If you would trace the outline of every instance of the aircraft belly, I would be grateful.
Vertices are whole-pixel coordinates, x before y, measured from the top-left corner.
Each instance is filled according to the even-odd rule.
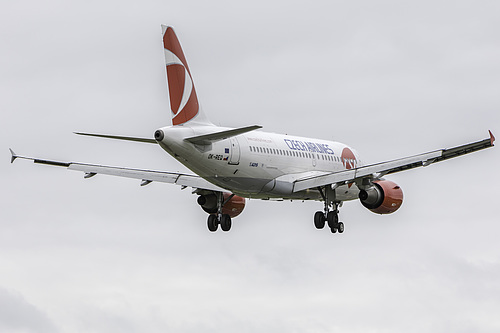
[[[340,186],[340,187],[336,189],[335,194],[336,192],[336,197],[338,201],[347,201],[354,200],[358,199],[359,191],[358,187],[352,184],[350,185],[352,186],[346,185]]]
[[[267,179],[248,177],[208,177],[207,180],[217,185],[232,191],[234,193],[248,195],[253,195],[261,192],[263,187],[271,180]]]

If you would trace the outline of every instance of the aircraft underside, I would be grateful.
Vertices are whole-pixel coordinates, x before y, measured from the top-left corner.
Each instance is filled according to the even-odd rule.
[[[343,201],[357,199],[358,197],[341,197],[347,200],[342,200],[330,186],[326,187],[319,187],[318,189],[298,192],[288,197],[274,196],[268,194],[262,193],[250,196],[233,191],[233,193],[202,190],[195,191],[199,196],[197,201],[204,211],[208,213],[207,225],[209,230],[213,232],[217,231],[219,225],[223,231],[229,231],[232,226],[232,218],[238,216],[242,211],[245,205],[244,196],[247,198],[267,200],[276,200],[280,201],[287,200],[311,200],[322,201],[324,206],[323,211],[317,211],[314,215],[314,224],[317,229],[323,229],[327,224],[332,233],[344,233],[344,223],[339,221],[339,209],[342,205]],[[339,190],[348,193],[352,193],[346,184],[346,189],[339,188]]]

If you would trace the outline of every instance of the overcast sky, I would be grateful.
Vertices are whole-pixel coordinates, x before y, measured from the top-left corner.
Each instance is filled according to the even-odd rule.
[[[499,332],[500,324],[500,255],[498,205],[500,150],[494,148],[457,159],[388,177],[402,187],[406,198],[401,209],[391,216],[377,216],[356,201],[345,203],[339,214],[347,229],[343,235],[313,228],[313,215],[323,203],[250,201],[229,232],[208,233],[205,214],[196,203],[196,196],[173,185],[154,183],[140,188],[139,181],[99,175],[85,181],[81,173],[21,160],[10,166],[9,146],[20,154],[63,160],[173,171],[187,171],[155,145],[81,137],[72,134],[73,130],[150,137],[158,127],[171,124],[161,38],[161,23],[174,26],[186,54],[201,103],[213,123],[226,126],[262,125],[268,131],[341,141],[357,149],[366,162],[376,162],[487,138],[488,128],[500,136],[500,3],[496,1],[245,1],[18,1],[3,1],[0,6],[0,138],[2,145],[0,219],[0,332]]]

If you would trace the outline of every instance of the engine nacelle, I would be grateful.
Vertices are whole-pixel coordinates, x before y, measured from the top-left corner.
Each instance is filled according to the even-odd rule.
[[[398,185],[391,181],[385,180],[374,181],[372,186],[366,189],[360,190],[359,197],[362,205],[375,213],[380,214],[389,214],[394,212],[400,208],[403,200],[403,194],[402,190]]]
[[[222,214],[228,214],[232,218],[238,216],[243,210],[245,206],[245,198],[235,195],[222,207]],[[206,195],[200,195],[197,200],[197,202],[202,208],[206,213],[213,214],[217,213],[217,197],[214,193]],[[224,201],[232,194],[224,192]]]

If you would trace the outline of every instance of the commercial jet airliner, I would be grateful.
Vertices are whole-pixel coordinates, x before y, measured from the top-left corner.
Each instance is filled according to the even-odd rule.
[[[164,50],[172,120],[172,126],[161,127],[154,132],[154,138],[148,138],[86,133],[75,133],[81,135],[157,144],[174,158],[191,170],[194,174],[134,169],[82,163],[64,162],[16,155],[11,149],[11,164],[17,158],[32,160],[37,163],[63,167],[84,172],[84,179],[100,174],[104,174],[139,179],[141,187],[155,181],[176,184],[183,188],[190,187],[198,197],[197,202],[208,215],[207,228],[214,233],[220,226],[223,231],[230,231],[232,224],[232,219],[240,214],[245,206],[245,198],[272,200],[314,200],[323,202],[323,210],[315,212],[313,220],[316,228],[323,229],[326,223],[332,233],[344,232],[344,224],[338,220],[339,209],[344,201],[359,200],[363,206],[375,213],[382,214],[392,213],[399,209],[403,201],[403,192],[399,185],[383,177],[390,174],[431,164],[487,148],[492,147],[495,139],[490,130],[488,139],[447,149],[440,149],[413,156],[372,164],[364,165],[357,151],[341,143],[317,139],[263,132],[258,125],[236,128],[219,127],[210,122],[199,104],[191,72],[180,44],[172,27],[162,26]]]

